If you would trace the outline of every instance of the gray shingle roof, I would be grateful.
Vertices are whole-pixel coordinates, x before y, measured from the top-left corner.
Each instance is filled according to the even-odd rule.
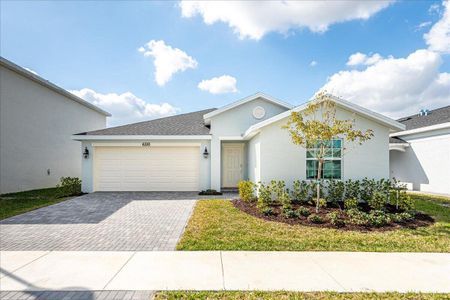
[[[203,115],[216,109],[214,108],[210,109],[183,114],[141,122],[99,130],[82,133],[78,135],[209,135],[209,128],[204,125]]]
[[[435,125],[443,123],[450,122],[450,105],[443,107],[437,109],[431,110],[428,115],[422,116],[418,114],[402,118],[397,120],[398,121],[406,126],[406,130],[409,130],[429,126]]]

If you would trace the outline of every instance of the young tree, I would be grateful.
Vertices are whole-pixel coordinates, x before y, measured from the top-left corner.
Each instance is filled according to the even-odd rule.
[[[373,130],[369,129],[362,131],[355,128],[355,119],[342,120],[336,119],[336,106],[332,96],[325,91],[322,91],[316,94],[314,98],[303,111],[293,111],[287,123],[283,128],[288,129],[293,143],[307,149],[313,147],[318,149],[314,153],[318,163],[318,168],[316,178],[317,185],[316,210],[316,214],[319,210],[320,188],[322,177],[321,175],[325,160],[325,154],[326,146],[330,144],[333,139],[342,138],[347,142],[356,142],[360,145],[373,137]]]

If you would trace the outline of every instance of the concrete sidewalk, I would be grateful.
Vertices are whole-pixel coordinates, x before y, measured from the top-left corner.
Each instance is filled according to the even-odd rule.
[[[363,292],[367,291],[430,292],[450,292],[450,254],[442,253],[374,253],[352,252],[254,252],[234,251],[156,252],[64,252],[42,251],[14,252],[2,251],[0,255],[0,287],[1,291],[44,290],[80,290],[84,291],[121,290],[265,290]]]

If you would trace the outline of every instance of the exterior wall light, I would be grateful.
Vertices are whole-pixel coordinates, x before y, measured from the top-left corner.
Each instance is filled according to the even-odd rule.
[[[85,159],[89,158],[89,151],[87,147],[86,146],[83,152],[83,155]]]
[[[203,154],[203,156],[206,160],[208,158],[209,154],[207,147],[205,146]]]

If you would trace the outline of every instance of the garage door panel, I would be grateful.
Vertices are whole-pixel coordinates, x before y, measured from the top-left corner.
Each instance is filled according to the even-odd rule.
[[[94,180],[95,190],[100,191],[198,191],[199,187],[199,163],[200,151],[199,147],[100,147],[96,147],[94,157]]]

